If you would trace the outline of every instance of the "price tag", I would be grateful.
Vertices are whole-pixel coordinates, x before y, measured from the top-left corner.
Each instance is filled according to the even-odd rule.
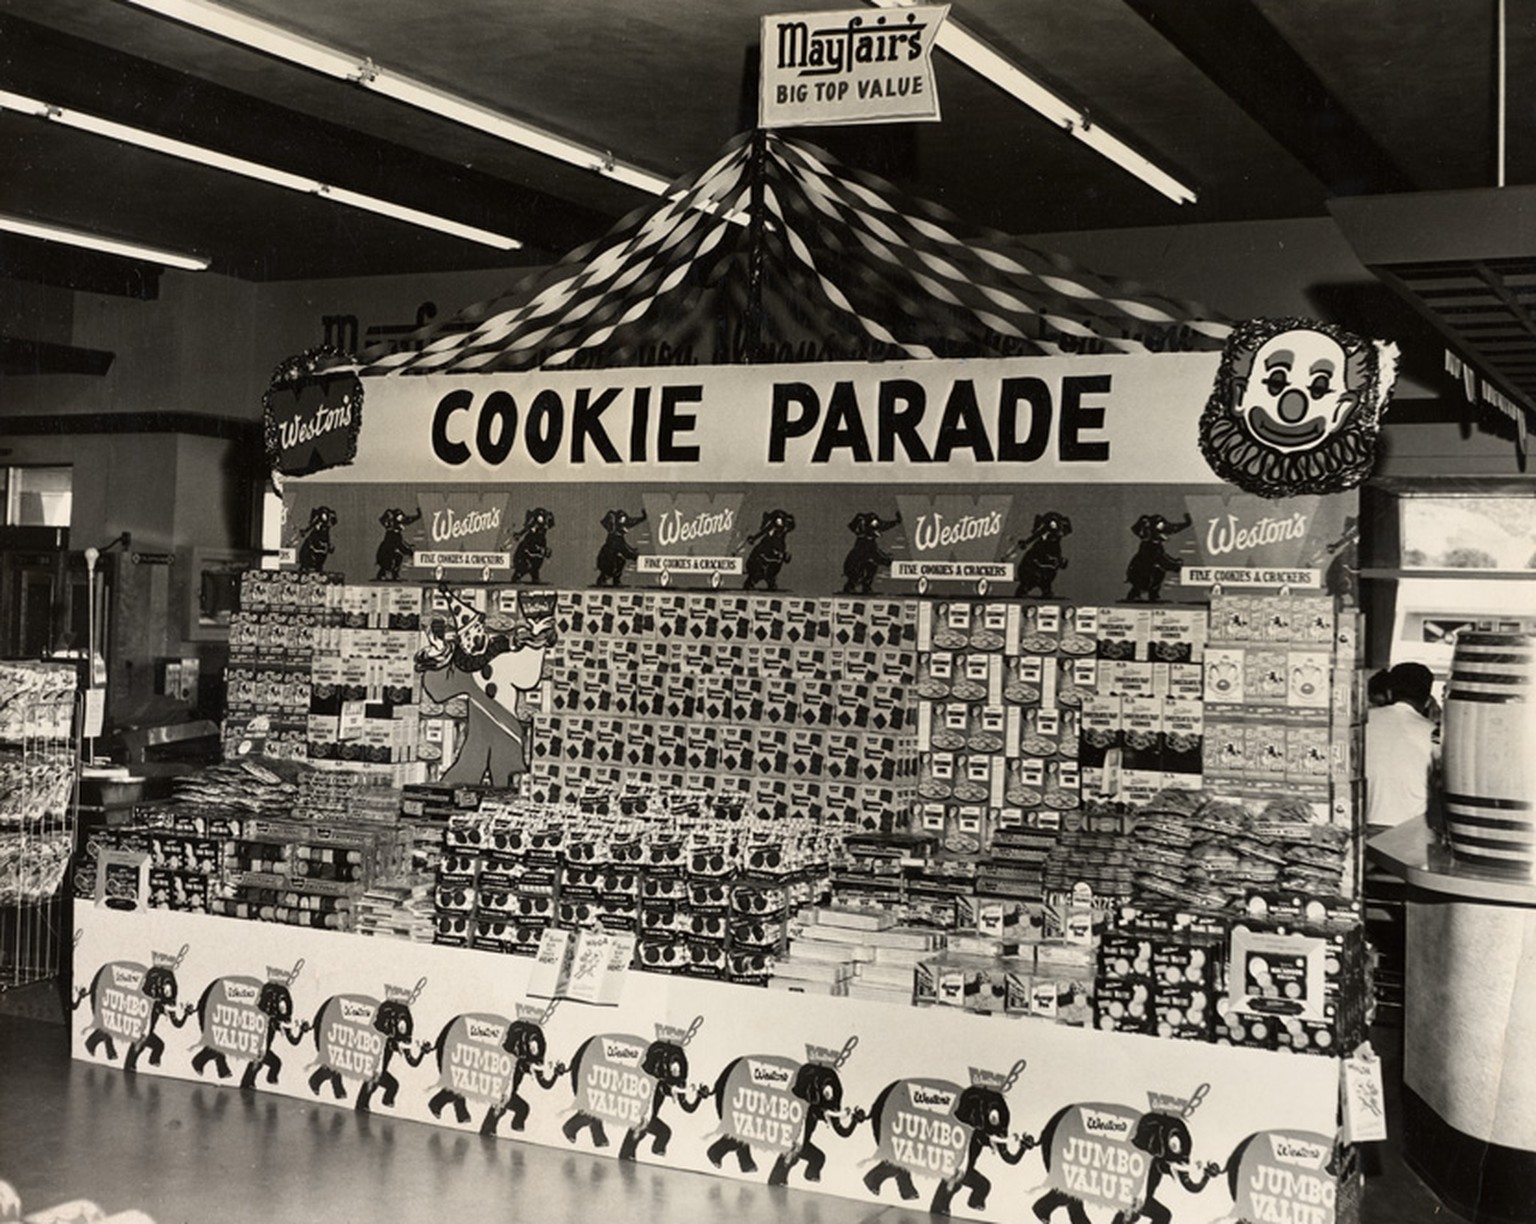
[[[1349,1143],[1382,1141],[1387,1138],[1381,1063],[1369,1046],[1364,1046],[1342,1064],[1344,1108],[1344,1140]]]
[[[575,939],[572,932],[556,928],[549,928],[544,933],[528,980],[527,992],[531,997],[550,998],[561,997],[565,994],[570,978],[575,952]]]
[[[105,690],[100,688],[87,688],[84,693],[83,721],[81,734],[83,739],[94,739],[101,736],[103,730],[105,701]]]

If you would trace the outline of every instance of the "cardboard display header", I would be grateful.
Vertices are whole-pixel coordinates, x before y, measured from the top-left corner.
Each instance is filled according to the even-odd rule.
[[[949,361],[538,371],[516,374],[366,378],[366,400],[355,460],[322,474],[327,483],[779,482],[829,484],[940,481],[973,484],[1210,483],[1212,476],[1198,446],[1197,425],[1205,392],[1217,372],[1217,354],[1184,353]]]

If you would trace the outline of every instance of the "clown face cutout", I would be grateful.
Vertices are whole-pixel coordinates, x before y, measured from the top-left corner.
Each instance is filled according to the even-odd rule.
[[[1215,386],[1200,420],[1200,445],[1215,474],[1247,492],[1270,498],[1339,492],[1359,485],[1374,465],[1379,422],[1395,378],[1397,351],[1393,345],[1370,341],[1327,324],[1291,319],[1259,319],[1238,325],[1227,342]]]
[[[1234,410],[1254,437],[1282,453],[1315,448],[1334,433],[1358,400],[1358,395],[1344,387],[1347,356],[1342,346],[1330,336],[1314,330],[1298,329],[1281,333],[1265,342],[1254,355],[1252,372],[1246,382],[1234,387]]]

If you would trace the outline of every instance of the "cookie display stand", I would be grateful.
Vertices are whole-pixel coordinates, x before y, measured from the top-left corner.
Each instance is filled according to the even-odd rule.
[[[1292,882],[1340,876],[1330,856],[1356,837],[1352,629],[1339,642],[1321,567],[1355,505],[1350,495],[1263,500],[1221,482],[1202,457],[1198,421],[1232,327],[1080,271],[838,168],[807,145],[762,138],[735,146],[666,201],[505,300],[480,305],[400,351],[356,363],[320,353],[282,366],[267,399],[271,460],[282,478],[267,540],[282,570],[233,653],[227,752],[292,756],[383,785],[496,786],[507,814],[641,789],[706,791],[738,820],[834,826],[886,855],[864,882],[949,911],[991,845],[1015,855],[989,877],[996,893],[1032,878],[1057,839],[1085,850],[1032,912],[1060,938],[1021,1015],[1003,1014],[1007,988],[957,960],[922,1008],[825,987],[772,989],[732,962],[674,976],[632,966],[632,945],[592,927],[496,949],[516,920],[481,910],[471,876],[439,875],[435,944],[319,929],[339,907],[290,903],[278,867],[342,861],[279,848],[273,827],[226,829],[248,897],[208,897],[267,924],[157,907],[82,907],[76,956],[77,1058],[536,1142],[979,1219],[1352,1220],[1358,1211],[1359,1165],[1339,1117],[1344,1033],[1365,989],[1359,960],[1321,935],[1299,953],[1271,923],[1322,921],[1327,902],[1274,896],[1244,930],[1235,989],[1271,1022],[1177,1030],[1109,1031],[1071,980],[1095,975],[1091,941],[1138,875],[1176,893],[1189,841],[1166,816],[1157,870],[1132,862],[1120,811],[1210,778],[1263,806],[1293,799],[1332,839]],[[1212,584],[1321,595],[1327,637],[1308,645],[1281,606],[1222,627],[1222,689],[1210,693],[1197,660]],[[1208,1017],[1211,958],[1223,930],[1174,928],[1173,908],[1140,914],[1150,947],[1203,940],[1199,953],[1159,962],[1181,986],[1159,1005]],[[470,874],[523,829],[488,818],[463,855],[446,814],[442,861]],[[1279,881],[1285,860],[1259,831],[1246,862]],[[1102,750],[1084,771],[1079,738],[1091,712]],[[1225,708],[1224,759],[1209,756],[1215,707]],[[943,845],[930,871],[900,846]],[[771,224],[735,226],[749,200]]]

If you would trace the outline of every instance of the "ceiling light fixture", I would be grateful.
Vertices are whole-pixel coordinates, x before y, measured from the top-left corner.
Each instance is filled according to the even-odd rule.
[[[209,261],[204,258],[171,252],[140,244],[6,214],[0,214],[0,230],[28,237],[95,250],[114,255],[156,263],[164,266],[192,271],[200,271],[209,268]]]
[[[523,245],[516,239],[275,168],[86,113],[60,107],[29,97],[0,89],[0,108],[49,120],[88,133],[128,143],[138,147],[349,206],[501,250],[517,249]]]
[[[950,18],[941,25],[936,46],[1052,123],[1176,203],[1193,203],[1197,198],[1196,192],[1092,121],[1087,113],[1063,99]],[[891,9],[919,7],[904,0],[868,0],[876,7]]]
[[[669,180],[614,158],[610,152],[579,144],[420,81],[379,66],[365,56],[348,53],[207,0],[125,0],[138,7],[333,78],[350,81],[406,104],[657,196],[670,194]]]

